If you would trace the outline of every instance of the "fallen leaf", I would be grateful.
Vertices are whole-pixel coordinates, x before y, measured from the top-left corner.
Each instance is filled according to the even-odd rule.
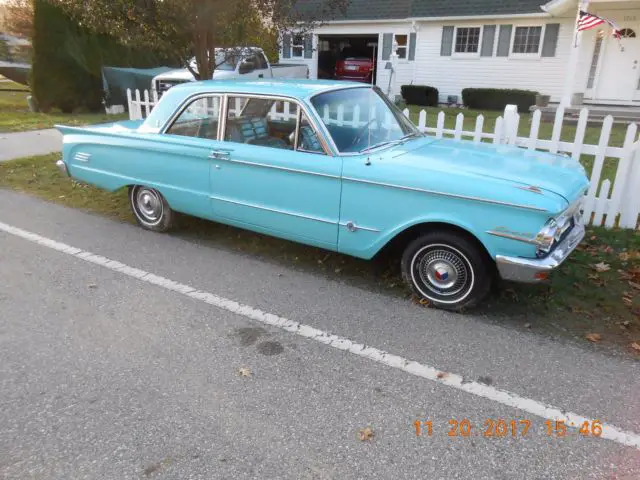
[[[447,374],[444,372],[438,372],[437,377],[438,379],[442,379],[442,378],[446,377]]]
[[[625,292],[625,293],[622,298],[623,303],[627,306],[630,307],[634,306],[633,305],[633,301],[632,297]]]
[[[603,262],[601,262],[591,266],[593,269],[600,273],[610,270],[610,265],[607,264]]]
[[[623,252],[621,252],[618,256],[620,261],[625,262],[629,261],[630,257],[629,253],[625,251]]]
[[[597,239],[597,236],[593,235],[590,237],[591,242],[592,241],[593,241]]]
[[[585,336],[585,338],[589,341],[593,343],[596,343],[600,341],[602,337],[601,336],[600,334],[596,333],[590,333]]]
[[[93,289],[97,288],[97,284],[91,283],[92,284],[88,284],[88,288]]]
[[[243,367],[241,368],[239,368],[237,373],[239,376],[246,377],[250,377],[252,374],[250,370],[250,369]]]
[[[640,283],[632,282],[634,281],[629,281],[628,284],[633,288],[637,290],[640,290]]]
[[[598,274],[597,273],[595,274],[590,273],[589,275],[588,273],[588,278],[591,280],[600,280],[600,278]]]
[[[334,271],[335,273],[339,273],[341,272],[341,268],[336,268]]]
[[[372,439],[374,435],[374,433],[373,429],[369,426],[364,428],[359,431],[358,437],[360,441],[368,441]]]
[[[429,305],[429,301],[426,299],[420,299],[419,301],[419,305],[420,304],[424,306],[428,306]]]
[[[525,323],[524,326],[524,328],[528,328],[527,329],[531,328],[531,323]]]
[[[608,246],[603,246],[601,249],[602,252],[608,254],[612,253],[615,250],[612,247]]]
[[[631,344],[631,348],[638,352],[640,352],[640,343],[636,342],[634,342]]]

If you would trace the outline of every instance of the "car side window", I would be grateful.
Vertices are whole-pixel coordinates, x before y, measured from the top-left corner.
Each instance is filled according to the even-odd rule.
[[[221,97],[212,95],[198,98],[192,101],[178,116],[165,133],[174,135],[203,138],[211,140],[217,140],[221,103]]]
[[[281,149],[293,150],[297,121],[297,110],[299,106],[295,103],[277,99],[231,96],[229,98],[224,141]]]
[[[259,69],[266,69],[268,68],[268,64],[264,54],[259,52],[256,56],[256,68]]]

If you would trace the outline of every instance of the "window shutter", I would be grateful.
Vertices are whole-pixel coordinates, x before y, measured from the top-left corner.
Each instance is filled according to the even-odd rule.
[[[390,33],[383,34],[382,58],[382,60],[389,60],[392,50],[393,39],[393,35],[394,34]]]
[[[291,34],[283,34],[282,39],[282,57],[285,58],[291,58]]]
[[[511,40],[512,25],[500,25],[498,43],[497,51],[496,55],[500,57],[505,57],[509,56],[509,52]]]
[[[417,35],[414,31],[414,33],[410,33],[409,40],[409,45],[408,60],[411,61],[415,61],[416,43]]]
[[[493,54],[493,50],[495,37],[496,25],[483,25],[483,31],[481,51],[480,55],[484,57],[491,57]]]
[[[313,36],[310,34],[306,34],[304,37],[304,58],[309,59],[313,58]]]
[[[554,57],[556,53],[557,42],[558,38],[560,24],[547,24],[545,30],[542,48],[541,57]]]
[[[454,27],[452,26],[443,26],[442,33],[441,49],[440,56],[451,56],[452,54],[453,41]]]

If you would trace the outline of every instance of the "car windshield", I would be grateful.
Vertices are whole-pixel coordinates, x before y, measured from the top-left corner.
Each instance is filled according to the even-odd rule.
[[[312,97],[311,102],[332,138],[340,153],[362,153],[376,148],[399,143],[421,134],[413,124],[376,88],[351,88],[332,91]]]

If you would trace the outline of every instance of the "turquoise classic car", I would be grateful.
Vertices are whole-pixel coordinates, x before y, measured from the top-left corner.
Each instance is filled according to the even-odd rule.
[[[523,282],[541,282],[568,257],[585,234],[579,206],[588,184],[583,168],[573,158],[508,146],[441,139],[423,135],[377,88],[353,82],[307,81],[208,81],[191,83],[170,88],[145,121],[128,121],[82,128],[58,126],[64,137],[63,157],[57,167],[75,179],[112,191],[127,187],[133,213],[141,228],[162,232],[171,229],[177,211],[369,260],[388,246],[400,250],[401,273],[413,293],[437,307],[457,310],[475,304],[484,298],[498,278]]]

